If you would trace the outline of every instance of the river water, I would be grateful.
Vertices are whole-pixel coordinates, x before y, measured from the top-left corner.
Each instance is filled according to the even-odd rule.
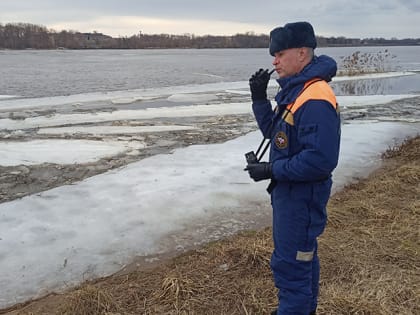
[[[235,90],[235,101],[248,103],[249,99],[247,79],[259,68],[271,68],[272,58],[266,49],[170,49],[168,50],[50,50],[0,51],[0,113],[7,110],[39,106],[51,106],[73,104],[103,108],[112,107],[116,103],[136,103],[137,108],[146,107],[192,105],[197,102],[166,102],[166,96],[176,93],[210,93],[223,95],[215,102],[223,102],[232,96],[222,94],[231,89]],[[391,75],[360,79],[337,77],[332,81],[332,86],[338,96],[353,95],[383,95],[420,94],[420,46],[408,47],[348,47],[318,48],[315,53],[329,55],[337,61],[340,73],[344,66],[343,59],[358,51],[368,57],[379,57],[380,61],[368,62],[367,66],[379,67]],[[343,119],[362,117],[369,119],[386,116],[418,120],[420,116],[418,101],[416,97],[410,101],[400,103],[396,106],[386,106],[352,109],[350,113],[343,109]],[[271,87],[271,95],[275,94],[277,88],[274,83]],[[409,71],[411,75],[398,75]],[[144,102],[145,99],[153,99],[153,102]],[[197,96],[192,98],[197,101]]]
[[[124,91],[138,89],[212,83],[246,81],[253,72],[260,68],[270,68],[272,59],[266,49],[172,49],[166,50],[34,50],[17,51],[0,50],[0,95],[32,98],[58,96],[97,92]],[[420,45],[410,47],[352,47],[316,48],[317,55],[326,54],[334,58],[342,68],[342,59],[358,51],[370,54],[383,53],[386,49],[391,55],[380,63],[388,71],[420,71]],[[365,83],[363,88],[339,89],[339,93],[344,95],[358,90],[364,93],[375,94],[379,91],[386,94],[420,93],[420,74],[410,77],[383,79],[367,88]]]

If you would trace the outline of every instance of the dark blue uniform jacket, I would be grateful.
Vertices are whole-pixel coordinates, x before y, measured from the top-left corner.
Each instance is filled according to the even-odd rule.
[[[284,182],[310,182],[321,181],[329,178],[338,161],[340,137],[340,118],[336,104],[331,104],[331,100],[317,99],[319,92],[313,99],[310,95],[318,82],[313,83],[314,87],[308,86],[309,98],[298,108],[293,109],[293,103],[302,92],[306,83],[313,79],[329,82],[336,73],[336,62],[328,56],[314,57],[312,62],[304,68],[302,72],[295,76],[277,80],[281,88],[276,96],[277,108],[273,109],[269,100],[254,102],[252,107],[260,129],[265,138],[271,139],[270,160],[273,164],[273,178],[277,183]],[[285,108],[292,105],[291,112]]]

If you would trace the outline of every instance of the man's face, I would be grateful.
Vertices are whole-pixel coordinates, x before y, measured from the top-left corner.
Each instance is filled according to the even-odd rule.
[[[304,59],[304,52],[302,48],[292,48],[284,50],[275,53],[274,56],[273,64],[279,76],[279,78],[283,78],[287,77],[292,76],[300,72],[303,68],[302,63]]]

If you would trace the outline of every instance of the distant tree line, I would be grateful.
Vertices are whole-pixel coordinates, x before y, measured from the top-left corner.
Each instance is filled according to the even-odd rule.
[[[127,37],[120,37],[116,38],[96,32],[88,33],[82,33],[75,31],[68,31],[64,30],[59,32],[53,30],[49,30],[44,26],[37,25],[26,23],[9,23],[4,25],[0,23],[0,49],[134,49],[157,48],[267,48],[269,41],[269,36],[262,34],[257,35],[251,32],[229,36],[214,36],[210,35],[202,36],[196,36],[192,34],[179,35],[161,34],[150,35],[141,33]],[[373,38],[363,39],[339,37],[317,37],[319,47],[335,46],[352,46],[395,45],[403,46],[406,45],[420,45],[420,39],[395,39]]]

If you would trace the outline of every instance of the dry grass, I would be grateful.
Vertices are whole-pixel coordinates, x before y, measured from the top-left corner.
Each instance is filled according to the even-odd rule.
[[[391,54],[387,49],[373,53],[367,52],[356,51],[350,55],[342,58],[341,67],[340,65],[339,75],[347,75],[351,76],[369,73],[376,73],[385,72],[390,70],[390,60],[397,56]]]
[[[390,160],[383,168],[368,179],[351,185],[333,197],[329,204],[329,223],[326,231],[320,239],[319,251],[321,262],[321,285],[319,314],[420,314],[420,180],[420,136],[406,142],[402,147],[390,150],[383,155]],[[269,264],[272,247],[270,227],[261,231],[245,232],[226,240],[210,244],[200,249],[189,252],[149,271],[137,271],[121,276],[115,276],[84,284],[77,289],[34,302],[24,307],[18,307],[9,314],[76,314],[91,315],[102,314],[112,315],[139,314],[267,314],[277,306],[276,292],[273,286]]]

